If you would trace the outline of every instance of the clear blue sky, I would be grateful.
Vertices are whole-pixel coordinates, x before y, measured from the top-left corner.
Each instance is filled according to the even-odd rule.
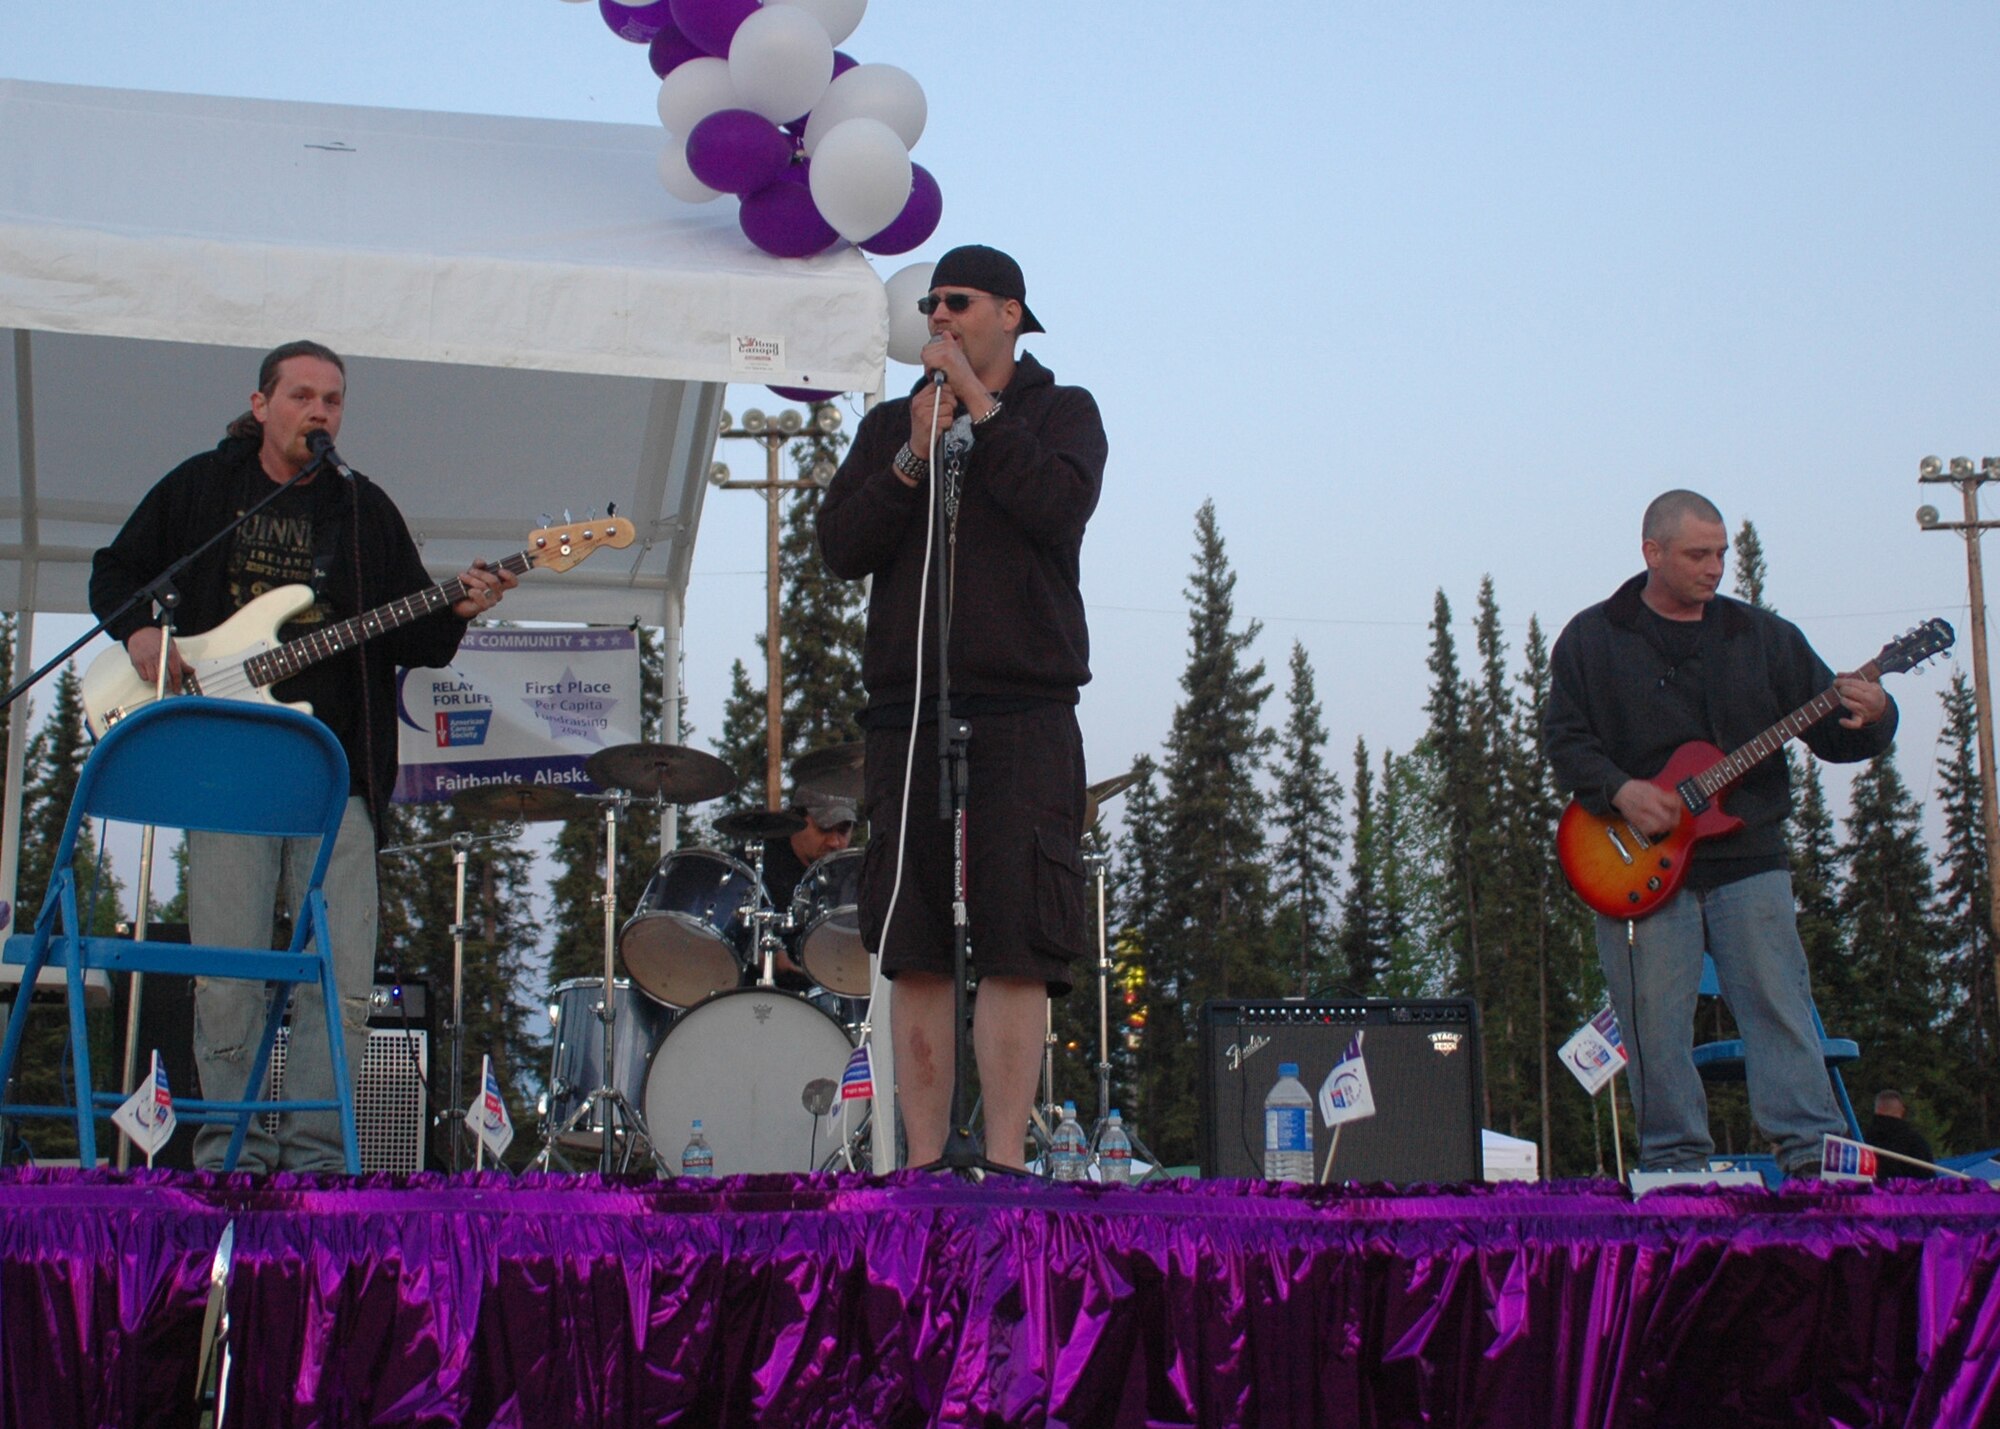
[[[1097,675],[1081,711],[1094,778],[1161,746],[1179,691],[1194,510],[1212,496],[1239,579],[1238,612],[1265,622],[1260,652],[1280,686],[1291,641],[1308,647],[1341,767],[1356,735],[1404,750],[1422,729],[1427,625],[1437,588],[1451,596],[1466,651],[1480,576],[1492,574],[1515,654],[1531,612],[1550,630],[1636,569],[1639,510],[1660,489],[1689,484],[1760,528],[1770,563],[1769,595],[1836,666],[1853,665],[1923,615],[1965,621],[1961,543],[1914,525],[1919,457],[1998,454],[1994,55],[2000,51],[2000,9],[1990,4],[1348,5],[1164,6],[875,0],[847,52],[907,67],[928,89],[931,122],[915,156],[940,179],[945,222],[919,258],[964,241],[993,242],[1020,257],[1047,334],[1029,349],[1101,399],[1113,457],[1084,558]],[[653,124],[654,84],[642,50],[614,38],[589,5],[519,0],[476,7],[365,0],[301,10],[233,0],[178,6],[104,0],[82,8],[19,3],[0,8],[0,75],[113,86]],[[714,492],[699,541],[687,628],[692,719],[714,735],[730,659],[752,660],[761,611],[761,503]],[[1893,684],[1905,710],[1902,768],[1920,798],[1930,792],[1940,669]],[[732,391],[735,411],[769,394]]]

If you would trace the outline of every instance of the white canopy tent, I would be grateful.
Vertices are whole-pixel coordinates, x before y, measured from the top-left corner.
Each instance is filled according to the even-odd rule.
[[[653,128],[147,93],[0,80],[0,607],[23,612],[23,656],[34,611],[85,612],[89,562],[161,473],[216,440],[247,403],[261,352],[298,336],[322,340],[348,357],[351,402],[340,453],[393,493],[439,580],[479,558],[511,554],[546,514],[601,512],[608,502],[637,525],[640,541],[560,575],[532,572],[504,608],[510,619],[648,623],[665,628],[674,671],[685,592],[726,382],[737,381],[872,392],[881,386],[888,328],[882,283],[851,248],[807,261],[764,256],[737,232],[733,202],[691,207],[667,196],[654,177],[663,135]],[[9,806],[0,840],[0,897],[11,896],[17,865],[24,720],[14,720],[8,752]]]

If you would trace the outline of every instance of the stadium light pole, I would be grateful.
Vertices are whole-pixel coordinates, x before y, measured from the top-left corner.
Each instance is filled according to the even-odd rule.
[[[1919,463],[1919,484],[1949,484],[1959,487],[1963,504],[1963,520],[1946,521],[1934,506],[1924,505],[1915,513],[1920,529],[1957,531],[1963,537],[1967,552],[1972,656],[1975,694],[1978,760],[1989,890],[1989,930],[1992,936],[1996,1000],[2000,1000],[2000,866],[1996,866],[1996,856],[2000,856],[2000,802],[1996,802],[1996,784],[1992,702],[1988,658],[1981,541],[1983,531],[2000,525],[2000,521],[1980,519],[1977,489],[1986,482],[2000,480],[2000,458],[1985,457],[1976,473],[1970,457],[1952,457],[1947,468],[1937,456],[1927,456]]]
[[[766,807],[775,811],[783,806],[782,653],[779,626],[780,587],[780,493],[827,486],[834,474],[835,464],[823,455],[805,479],[782,479],[780,473],[780,454],[796,437],[821,438],[833,435],[841,425],[841,413],[831,402],[814,403],[810,419],[789,408],[770,416],[755,407],[744,412],[740,428],[726,410],[722,415],[718,438],[753,441],[765,448],[766,472],[762,481],[732,480],[728,466],[719,460],[710,467],[709,480],[717,489],[762,491],[766,500],[766,676],[767,680]]]

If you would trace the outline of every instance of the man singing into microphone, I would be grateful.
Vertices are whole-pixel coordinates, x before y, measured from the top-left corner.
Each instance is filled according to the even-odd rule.
[[[948,1132],[953,1055],[952,824],[939,817],[936,609],[924,601],[931,482],[944,482],[944,579],[951,603],[948,654],[954,715],[970,725],[967,901],[977,996],[974,1036],[989,1159],[1021,1167],[1049,996],[1070,990],[1069,964],[1091,946],[1079,849],[1086,775],[1074,706],[1090,669],[1078,563],[1085,526],[1098,500],[1107,443],[1095,402],[1084,388],[1061,386],[1031,355],[1014,352],[1020,335],[1044,331],[1027,306],[1022,271],[1012,258],[990,247],[954,248],[936,264],[931,292],[918,302],[933,336],[921,354],[926,376],[910,398],[883,402],[867,415],[819,510],[818,535],[827,567],[843,579],[873,578],[864,651],[867,801],[872,829],[859,892],[863,937],[892,979],[896,1071],[911,1164],[937,1160]],[[912,767],[905,820],[905,761]]]
[[[207,633],[260,594],[287,584],[312,585],[319,599],[278,634],[286,641],[432,585],[403,519],[391,499],[365,477],[337,475],[330,446],[342,426],[346,376],[341,357],[320,343],[298,340],[265,356],[250,407],[214,450],[191,457],[155,484],[111,544],[96,553],[90,589],[92,611],[106,620],[134,593],[314,460],[313,443],[327,443],[328,461],[203,555],[179,579],[178,634]],[[454,656],[468,620],[494,606],[516,579],[482,563],[458,575],[469,594],[457,604],[311,666],[270,691],[280,701],[305,701],[338,738],[350,764],[350,798],[324,884],[349,1072],[357,1075],[365,1046],[377,937],[376,833],[385,815],[397,765],[394,674],[397,666],[443,666]],[[188,836],[191,937],[200,944],[269,948],[280,880],[289,907],[298,907],[316,850],[314,839],[281,841],[192,832]],[[264,990],[251,982],[223,979],[196,982],[194,1048],[204,1098],[240,1100],[265,1014]],[[345,1162],[336,1112],[288,1114],[275,1142],[253,1118],[239,1169],[341,1170]],[[287,1095],[304,1099],[332,1098],[331,1069],[318,988],[296,988],[286,1074]],[[108,626],[148,683],[156,677],[162,636],[143,602]],[[231,1128],[204,1125],[194,1142],[197,1167],[220,1170]],[[187,673],[177,651],[169,651],[169,686],[178,689]]]

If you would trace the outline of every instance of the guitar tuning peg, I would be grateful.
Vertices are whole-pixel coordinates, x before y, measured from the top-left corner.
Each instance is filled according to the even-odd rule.
[[[615,502],[606,502],[606,516],[608,520],[616,515],[617,506]]]
[[[545,527],[555,524],[552,517],[549,513],[543,512],[540,518],[540,524]]]
[[[568,508],[565,508],[563,515],[564,524],[571,524],[573,519]]]

